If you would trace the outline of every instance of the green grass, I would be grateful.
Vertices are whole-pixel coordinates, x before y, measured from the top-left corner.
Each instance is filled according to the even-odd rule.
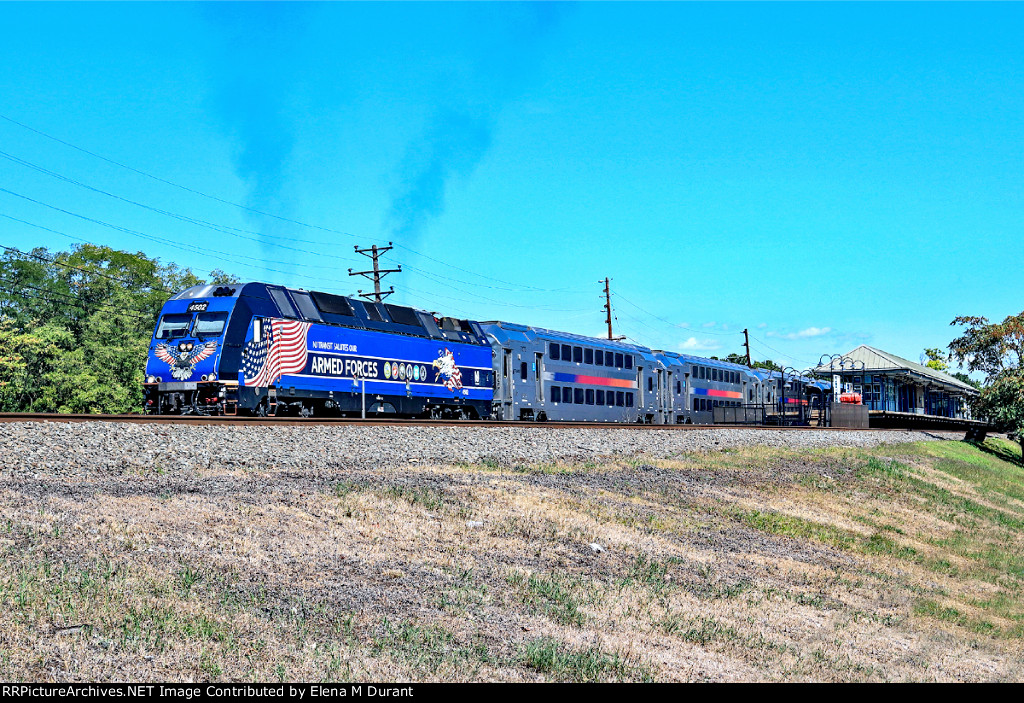
[[[652,675],[648,668],[631,657],[615,652],[609,653],[597,647],[577,649],[552,638],[545,637],[532,640],[526,643],[521,656],[522,663],[535,670],[547,675],[553,680],[563,682],[614,682],[635,681],[648,682],[652,680]]]
[[[595,599],[594,589],[578,577],[568,577],[557,573],[527,575],[522,572],[514,571],[507,576],[508,583],[517,589],[523,602],[529,605],[561,624],[579,627],[587,620],[582,607]]]
[[[392,622],[384,617],[380,628],[381,634],[372,640],[371,651],[376,655],[386,655],[404,663],[417,673],[433,674],[444,673],[446,677],[471,678],[482,665],[492,661],[492,656],[484,643],[479,641],[461,644],[450,630],[436,624],[423,624],[410,620]]]

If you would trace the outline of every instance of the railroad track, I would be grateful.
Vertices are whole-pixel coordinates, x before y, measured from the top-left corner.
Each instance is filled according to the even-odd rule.
[[[522,427],[555,429],[564,428],[625,429],[649,431],[691,431],[705,429],[744,429],[810,432],[826,430],[838,430],[852,432],[873,431],[861,429],[744,425],[695,425],[673,424],[669,425],[618,423],[570,422],[519,422],[488,420],[442,420],[390,418],[296,417],[203,416],[196,415],[166,416],[135,414],[70,414],[48,413],[0,413],[0,423],[31,422],[110,422],[144,424],[225,425],[251,426],[264,425],[361,425],[463,427]],[[891,430],[897,430],[901,428],[885,428]]]

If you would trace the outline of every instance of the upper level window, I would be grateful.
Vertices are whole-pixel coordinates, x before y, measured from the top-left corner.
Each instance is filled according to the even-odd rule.
[[[604,366],[604,350],[595,350],[595,359],[594,363],[598,366]]]
[[[561,360],[568,362],[572,360],[571,346],[563,344],[561,347]]]
[[[633,369],[633,355],[625,355],[624,359],[625,363],[625,369]]]
[[[584,363],[589,364],[594,364],[594,350],[587,347],[584,351]]]
[[[549,356],[551,360],[560,360],[560,355],[559,353],[560,349],[560,345],[556,343],[549,343]]]
[[[623,368],[624,361],[622,353],[615,353],[615,366],[618,368]]]
[[[583,349],[580,347],[573,347],[573,361],[577,363],[582,363],[583,359]]]

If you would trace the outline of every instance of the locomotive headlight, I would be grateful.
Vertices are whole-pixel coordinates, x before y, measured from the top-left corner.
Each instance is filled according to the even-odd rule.
[[[156,383],[157,381],[157,377],[150,375],[146,377],[146,383]]]
[[[205,381],[204,382],[208,380],[208,376],[205,374],[204,373],[201,377],[201,381]]]
[[[215,373],[210,373],[208,376],[208,380],[211,381],[216,381],[217,377]]]

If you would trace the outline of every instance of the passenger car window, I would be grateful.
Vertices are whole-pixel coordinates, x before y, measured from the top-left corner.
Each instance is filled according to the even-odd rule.
[[[633,407],[634,405],[634,394],[632,393],[627,393],[626,396],[626,407]]]
[[[571,346],[563,344],[561,347],[561,360],[569,362],[572,358],[571,353]]]
[[[616,407],[624,407],[624,392],[619,390],[616,394]]]
[[[582,363],[583,359],[583,351],[581,347],[573,347],[573,361],[577,363]]]
[[[587,405],[595,405],[595,393],[594,389],[586,389],[585,393],[586,395],[586,401],[585,401]]]
[[[596,405],[605,405],[605,391],[601,390],[596,390]]]
[[[595,365],[600,366],[604,365],[604,350],[595,350]]]
[[[193,317],[189,314],[168,314],[163,316],[157,329],[156,335],[156,339],[173,339],[185,336],[190,322]]]
[[[625,360],[625,369],[633,369],[633,355],[625,355],[624,362]]]
[[[560,360],[560,356],[559,351],[560,347],[559,344],[551,343],[549,346],[549,356],[551,360]]]
[[[563,401],[561,402],[568,403],[573,403],[572,394],[572,389],[569,387],[562,387],[562,395]]]
[[[561,390],[559,386],[551,386],[549,393],[550,399],[552,403],[557,403],[561,402]]]
[[[526,362],[521,362],[520,370],[521,376],[521,380],[526,381],[528,373],[528,366]]]
[[[615,353],[615,366],[618,368],[622,368],[624,363],[623,358],[623,353]]]
[[[589,364],[594,364],[594,353],[593,349],[587,348],[584,351],[584,363]]]
[[[577,387],[574,391],[574,400],[575,404],[584,404],[584,390]]]

